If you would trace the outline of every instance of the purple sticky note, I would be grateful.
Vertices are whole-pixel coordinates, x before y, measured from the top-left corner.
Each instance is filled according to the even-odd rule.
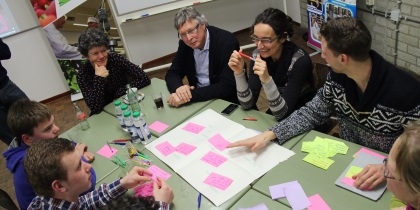
[[[206,154],[206,155],[201,158],[201,160],[207,163],[216,167],[218,167],[226,161],[227,161],[227,158],[211,151]]]
[[[209,142],[216,148],[220,151],[223,151],[230,143],[230,142],[223,138],[224,137],[219,134],[217,134],[215,135],[209,139]]]
[[[116,154],[119,151],[115,148],[112,148],[112,152],[109,146],[108,145],[104,145],[102,148],[97,151],[97,154],[99,154],[107,158],[109,158]]]
[[[350,186],[353,186],[354,180],[352,179],[347,177],[343,177],[342,181],[341,182]]]
[[[135,188],[134,189],[134,193],[135,197],[144,197],[153,196],[153,191],[154,187],[153,186],[153,182],[149,182],[147,183],[142,185]]]
[[[148,171],[149,171],[153,174],[151,178],[156,181],[157,181],[157,178],[155,177],[159,177],[165,180],[169,179],[171,176],[172,175],[168,173],[162,169],[155,165],[151,165],[148,169]]]
[[[204,183],[216,188],[220,189],[221,190],[225,190],[229,187],[228,186],[234,181],[228,177],[226,177],[222,175],[215,173],[211,173],[204,181]]]
[[[269,187],[270,194],[273,200],[285,197],[285,195],[284,190],[286,186],[291,184],[293,182],[286,182],[288,183],[284,183],[270,186]]]
[[[322,198],[319,194],[316,194],[308,198],[311,204],[311,205],[306,208],[309,210],[331,210],[331,209],[328,205]]]
[[[261,203],[257,205],[252,207],[244,208],[240,208],[237,210],[269,210],[267,206],[263,203]]]
[[[196,134],[200,133],[205,127],[194,123],[189,122],[191,123],[189,123],[182,128],[182,129],[193,133]]]
[[[163,142],[157,145],[156,148],[158,151],[162,153],[165,157],[171,154],[176,151],[174,146],[172,146],[169,142],[165,141],[166,142]]]
[[[293,210],[299,210],[307,208],[309,205],[310,207],[310,202],[303,189],[299,182],[295,181],[294,181],[284,189],[284,192],[287,198],[287,199]]]
[[[150,129],[154,130],[159,133],[160,133],[169,127],[169,126],[159,121],[156,121],[150,125],[149,128]]]
[[[196,146],[191,145],[186,143],[182,143],[180,144],[176,147],[175,148],[176,151],[181,153],[185,155],[188,155],[196,149]]]

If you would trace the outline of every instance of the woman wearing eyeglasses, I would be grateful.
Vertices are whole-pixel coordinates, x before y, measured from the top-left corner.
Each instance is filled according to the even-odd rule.
[[[393,193],[395,197],[406,203],[407,207],[398,209],[405,209],[409,210],[420,209],[420,121],[416,121],[411,123],[399,137],[395,142],[392,147],[389,154],[388,159],[384,161],[384,176],[387,180],[387,188]],[[390,206],[393,206],[392,202]]]
[[[116,53],[109,52],[109,39],[105,33],[97,29],[89,29],[79,36],[78,45],[78,49],[81,54],[88,59],[89,62],[82,66],[77,76],[78,84],[81,90],[86,103],[91,111],[91,115],[100,113],[106,105],[110,103],[115,99],[120,97],[126,93],[126,84],[130,83],[131,87],[143,88],[151,83],[151,81],[145,73],[139,66],[132,63],[120,55]],[[128,81],[128,77],[132,78],[131,82]]]
[[[246,71],[244,68],[244,60],[241,56],[238,51],[234,51],[231,55],[228,65],[233,70],[235,77],[238,98],[243,108],[247,110],[252,108],[257,109],[256,104],[262,87],[268,99],[269,110],[267,112],[273,114],[278,121],[284,118],[310,100],[315,94],[312,71],[313,67],[312,62],[307,52],[297,46],[286,38],[293,36],[293,28],[287,17],[282,11],[272,8],[268,8],[256,17],[255,21],[251,28],[252,32],[251,38],[257,46],[257,49],[252,53],[255,60],[250,62],[250,69],[248,83],[246,77]]]

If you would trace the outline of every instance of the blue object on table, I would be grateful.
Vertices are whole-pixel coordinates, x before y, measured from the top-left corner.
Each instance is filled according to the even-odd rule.
[[[201,203],[201,199],[202,195],[203,194],[199,193],[197,203],[198,201],[198,210],[200,210]]]

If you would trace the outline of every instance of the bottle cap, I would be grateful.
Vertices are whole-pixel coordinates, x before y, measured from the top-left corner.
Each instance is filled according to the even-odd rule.
[[[123,111],[128,109],[128,105],[124,104],[121,105],[121,110],[123,110]]]
[[[134,111],[133,113],[133,117],[139,117],[140,116],[140,112],[138,111]]]
[[[83,120],[86,116],[86,114],[82,112],[78,114],[77,117],[79,120]]]
[[[128,117],[131,116],[131,113],[128,109],[127,111],[123,111],[125,112],[123,113],[124,117]]]
[[[121,101],[118,99],[114,101],[114,105],[116,106],[120,106],[121,105]]]

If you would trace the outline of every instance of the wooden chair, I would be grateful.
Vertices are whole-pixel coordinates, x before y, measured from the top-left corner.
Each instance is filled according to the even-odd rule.
[[[11,198],[8,194],[8,193],[1,189],[0,190],[0,206],[8,210],[19,210],[18,208]]]

